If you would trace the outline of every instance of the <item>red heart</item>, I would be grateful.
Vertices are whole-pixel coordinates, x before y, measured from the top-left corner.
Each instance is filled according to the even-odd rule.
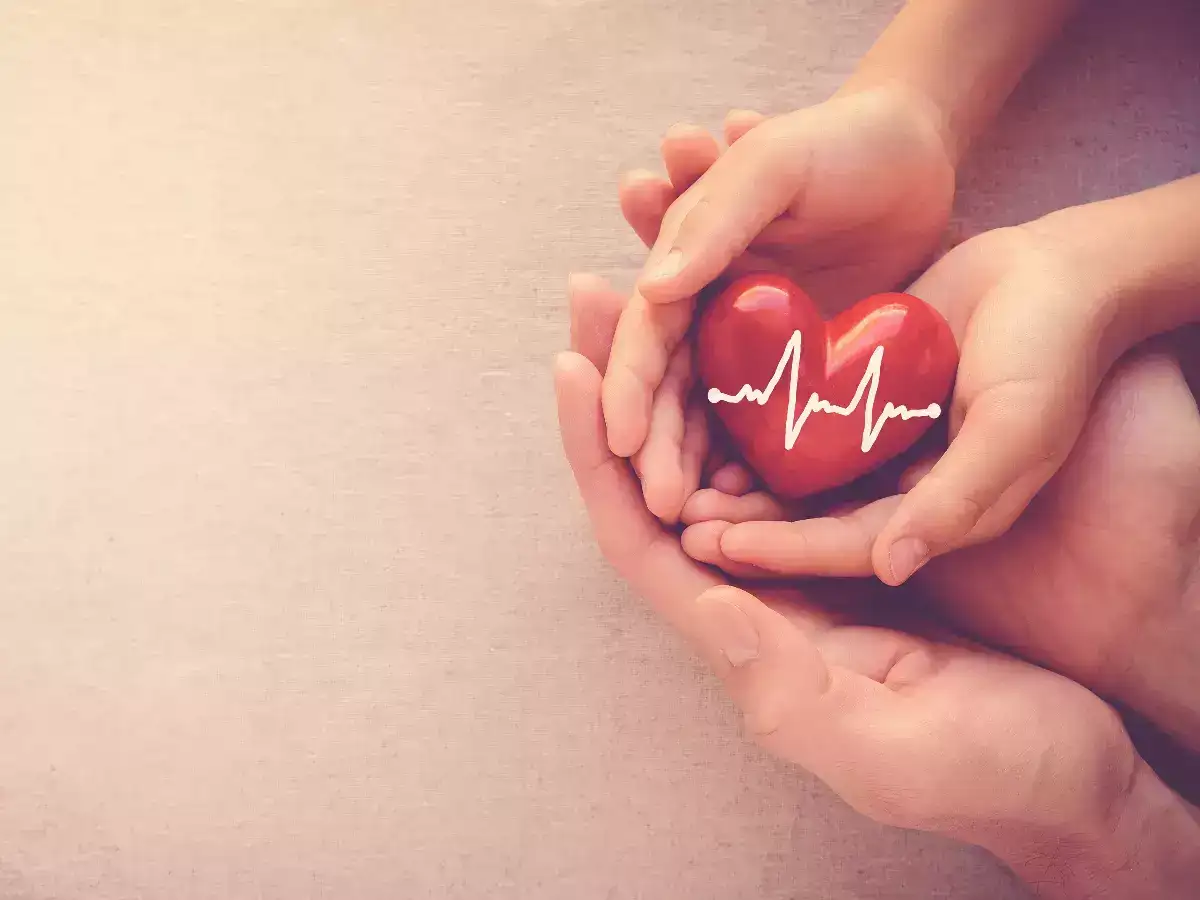
[[[958,347],[948,324],[937,311],[919,299],[900,292],[870,296],[826,323],[810,297],[785,277],[758,274],[744,277],[731,285],[704,309],[697,338],[699,375],[711,403],[715,391],[729,399],[742,396],[740,403],[718,398],[713,406],[742,454],[776,496],[795,499],[849,483],[911,447],[944,411],[958,364]],[[800,334],[793,423],[800,422],[791,450],[786,446],[794,353],[783,359]],[[803,416],[811,400],[842,409],[846,415],[818,405]],[[863,440],[869,411],[874,437]],[[750,390],[766,393],[772,389],[761,405]],[[878,382],[873,403],[869,402],[873,382]],[[878,378],[867,373],[877,368]]]

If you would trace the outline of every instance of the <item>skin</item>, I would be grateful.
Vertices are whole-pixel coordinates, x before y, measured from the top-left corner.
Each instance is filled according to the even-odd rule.
[[[1191,193],[1110,208],[1107,230],[1049,216],[1041,235],[1029,227],[985,235],[951,254],[914,292],[943,309],[966,349],[950,423],[956,446],[893,481],[882,503],[859,503],[770,536],[728,524],[796,516],[754,487],[688,400],[692,367],[684,339],[699,290],[723,272],[766,267],[791,274],[832,310],[871,292],[898,288],[905,273],[873,285],[861,261],[886,266],[906,235],[872,246],[871,235],[887,217],[845,183],[831,198],[832,215],[867,213],[838,230],[813,197],[847,170],[899,208],[886,176],[909,165],[905,151],[869,160],[895,134],[935,136],[950,170],[1075,4],[1065,1],[911,0],[837,97],[816,109],[834,113],[821,122],[798,113],[765,123],[740,113],[726,155],[693,129],[675,129],[663,146],[670,182],[640,173],[622,187],[622,209],[652,251],[609,355],[597,348],[560,360],[557,376],[564,441],[604,553],[711,662],[763,746],[816,772],[857,807],[883,821],[934,830],[993,849],[1045,897],[1190,897],[1197,874],[1195,815],[1133,754],[1125,788],[1083,808],[1028,788],[1029,759],[1080,798],[1072,773],[1086,772],[1088,786],[1108,785],[1129,759],[1127,737],[1104,728],[1072,681],[1050,685],[1018,662],[937,630],[913,615],[942,606],[973,631],[1090,680],[1191,740],[1197,733],[1186,686],[1194,681],[1196,408],[1171,353],[1122,359],[1123,349],[1174,326],[1200,290],[1169,304],[1108,306],[1107,286],[1185,285],[1194,259]],[[874,574],[895,585],[921,573],[900,604],[874,581],[842,581],[836,590],[837,617],[812,604],[829,586],[819,582],[803,595],[773,588],[757,597],[719,583],[704,590],[705,570],[680,567],[675,542],[635,500],[639,485],[612,452],[632,458],[647,508],[666,522],[687,522],[681,546],[739,576]],[[964,741],[1004,769],[1001,781],[968,762]],[[918,200],[939,209],[940,193],[932,188],[913,201],[913,232],[924,231]],[[835,144],[848,122],[856,138],[826,157],[810,148]],[[954,727],[940,730],[919,714],[928,707],[948,716]],[[1089,284],[1096,292],[1077,305],[1063,283]],[[842,260],[820,242],[830,235],[848,245]],[[1003,540],[946,558],[940,554],[1003,535]],[[602,425],[595,412],[598,375],[604,375]],[[1035,316],[1044,326],[1031,340],[1020,323]],[[1139,262],[1124,273],[1101,264],[1126,258]]]
[[[1190,334],[1183,331],[1142,350],[1106,382],[1088,419],[1080,413],[1080,435],[1057,477],[1032,503],[1014,527],[995,540],[936,559],[917,574],[923,597],[963,630],[1065,674],[1143,714],[1186,747],[1200,752],[1200,702],[1187,687],[1196,679],[1192,636],[1200,641],[1200,531],[1200,419],[1181,364]],[[882,486],[883,499],[854,505],[839,514],[787,521],[795,513],[760,491],[747,491],[747,473],[728,469],[715,477],[714,487],[693,493],[682,510],[683,546],[693,557],[744,578],[815,576],[866,577],[873,573],[872,550],[900,500],[894,489],[908,487],[931,468],[928,462]],[[1060,259],[1046,253],[1035,231],[1007,229],[982,235],[949,252],[918,285],[926,298],[984,296],[1007,277],[1016,285],[1064,266]],[[622,210],[641,235],[651,234],[654,214],[663,208],[647,202],[652,181],[647,177],[622,187]],[[682,144],[669,134],[662,148],[670,170],[679,171],[698,143]],[[1066,322],[1051,318],[1047,333],[1071,333]],[[673,400],[683,410],[688,398],[685,384]],[[659,181],[658,197],[667,196],[674,186]],[[1200,368],[1200,354],[1187,361],[1194,376]],[[718,467],[727,457],[719,451],[708,468]],[[951,323],[962,329],[967,316]],[[1006,327],[1019,330],[1021,318]],[[1124,522],[1139,523],[1132,533]]]
[[[994,541],[938,558],[919,573],[915,582],[943,615],[972,634],[1057,670],[1140,712],[1191,749],[1200,753],[1200,698],[1195,697],[1194,645],[1200,638],[1200,554],[1196,524],[1200,509],[1200,417],[1176,358],[1165,348],[1133,357],[1106,382],[1089,423],[1065,467],[1008,533]],[[730,526],[747,500],[709,491],[695,505],[714,520],[693,526],[683,544],[696,559],[762,576],[808,576],[833,570],[844,576],[869,575],[869,552],[877,524],[871,516],[886,517],[888,509],[869,506],[843,518]]]
[[[647,262],[615,336],[612,364],[604,379],[603,398],[609,448],[622,457],[641,456],[638,466],[648,507],[667,523],[677,519],[696,469],[682,447],[703,444],[704,435],[688,436],[702,421],[677,410],[672,396],[688,383],[691,365],[683,339],[693,318],[697,294],[728,270],[770,259],[832,312],[861,296],[896,289],[937,250],[953,196],[955,167],[973,139],[994,116],[1024,73],[1078,5],[1076,0],[909,0],[842,88],[828,102],[763,121],[730,141],[732,147],[708,166],[668,167],[676,190],[655,231]],[[961,447],[945,455],[926,490],[916,490],[898,506],[876,549],[878,575],[898,585],[930,557],[1005,528],[1031,495],[1053,473],[1037,433],[1011,431],[1014,423],[1034,421],[1035,415],[1010,416],[1015,402],[1026,403],[1024,386],[1050,363],[1045,355],[1016,366],[987,366],[988,353],[966,343],[965,360],[974,357],[981,391],[956,398],[955,432],[962,427]],[[1004,436],[1013,450],[989,466],[971,465],[973,450]],[[1081,417],[1069,418],[1048,454],[1061,464]],[[1003,304],[1009,319],[1020,314],[1020,302]]]
[[[833,99],[818,106],[770,119],[748,113],[733,113],[725,125],[729,150],[722,155],[714,140],[687,126],[673,130],[663,147],[683,151],[669,154],[670,187],[641,172],[626,178],[622,190],[648,200],[629,220],[656,249],[683,234],[713,230],[703,276],[694,278],[696,291],[723,272],[736,273],[767,268],[791,275],[825,308],[837,309],[866,294],[890,287],[921,266],[936,249],[946,225],[954,189],[954,171],[931,112],[909,94],[887,87]],[[673,371],[689,371],[685,338],[696,304],[692,292],[670,302],[652,302],[641,287],[627,304],[614,339],[613,363],[602,387],[609,445],[621,457],[643,453],[642,475],[649,507],[666,522],[676,519],[687,495],[678,454],[684,432],[653,424],[662,415],[654,407],[674,409],[678,386],[689,379],[667,377]],[[736,214],[729,207],[755,195],[752,188],[768,178],[789,185],[771,205]],[[647,268],[658,264],[653,248]],[[676,424],[681,418],[677,412],[665,417]],[[652,449],[657,442],[675,453]]]
[[[819,592],[764,591],[757,597],[724,582],[719,573],[688,558],[673,535],[646,509],[632,468],[608,449],[599,392],[619,300],[601,281],[585,278],[572,282],[572,349],[556,361],[555,382],[563,444],[601,550],[612,565],[709,663],[745,716],[748,731],[764,749],[813,771],[859,811],[887,824],[929,830],[986,847],[1007,861],[1046,897],[1083,898],[1086,885],[1125,883],[1128,890],[1114,896],[1186,897],[1199,870],[1195,855],[1174,848],[1197,845],[1196,822],[1139,759],[1116,713],[1091,692],[1068,679],[944,632],[919,618],[891,624],[849,613],[843,596],[836,616],[817,603]],[[1132,863],[1134,836],[1146,846],[1141,856],[1164,860],[1151,871]],[[1171,838],[1160,853],[1144,841],[1146,831]],[[863,612],[873,608],[869,594],[861,598]],[[887,603],[893,614],[906,608]]]
[[[892,285],[926,261],[938,246],[946,226],[953,190],[953,171],[932,121],[914,110],[911,99],[893,92],[876,92],[839,99],[827,105],[770,120],[753,112],[735,111],[725,121],[726,154],[704,130],[683,124],[670,130],[661,145],[669,181],[642,170],[625,175],[620,188],[621,205],[627,221],[649,246],[670,226],[671,209],[719,162],[749,147],[748,153],[760,156],[763,143],[782,141],[811,153],[805,175],[823,188],[805,192],[803,205],[783,212],[723,268],[728,277],[763,270],[784,273],[803,284],[807,293],[828,310],[843,308],[867,293]],[[705,414],[687,407],[693,379],[690,342],[682,340],[692,322],[694,300],[656,306],[635,295],[623,311],[614,341],[614,373],[605,380],[604,401],[610,442],[620,416],[614,411],[646,403],[645,432],[616,453],[632,457],[641,479],[646,505],[667,524],[678,521],[684,505],[698,485],[700,465],[712,448]],[[878,139],[864,146],[856,140],[866,130]],[[887,159],[890,165],[885,185],[876,174]],[[745,193],[745,186],[733,183],[724,189],[735,195]],[[654,383],[654,393],[643,390],[646,378]]]
[[[1026,225],[982,235],[953,250],[909,289],[941,310],[960,332],[961,359],[950,418],[951,443],[926,474],[908,486],[874,540],[871,553],[874,571],[886,582],[898,585],[932,556],[1002,535],[1071,454],[1103,375],[1121,355],[1147,339],[1200,319],[1200,266],[1195,235],[1200,222],[1200,175],[1123,197],[1058,211]]]
[[[1122,278],[1109,272],[1103,261],[1124,258],[1115,250],[1099,259],[1079,249],[1077,235],[1096,220],[1111,220],[1113,231],[1151,204],[1147,200],[1131,211],[1111,201],[1053,215],[1028,225],[988,232],[952,249],[907,289],[943,313],[959,341],[962,357],[948,418],[950,442],[906,489],[868,511],[873,537],[869,550],[870,569],[887,584],[901,584],[933,556],[1002,536],[1069,456],[1081,432],[1100,381],[1121,353],[1171,320],[1156,309],[1151,317],[1124,300],[1148,291],[1113,291]],[[650,430],[636,458],[648,507],[668,523],[676,521],[697,485],[698,462],[709,442],[703,404],[694,396],[690,345],[678,346],[652,404]],[[623,208],[643,237],[650,234],[663,197],[678,189],[673,184],[642,177],[623,186]],[[686,143],[668,136],[662,148],[669,172],[714,166],[715,145],[704,148],[693,134]],[[736,259],[730,271],[773,267],[752,254]],[[812,278],[781,261],[774,264],[808,288]],[[1157,202],[1168,209],[1181,201],[1171,193]],[[822,574],[842,574],[848,566],[840,561]],[[1148,281],[1139,270],[1124,279]],[[838,284],[853,292],[858,285],[847,280]],[[1190,260],[1185,248],[1176,255]]]

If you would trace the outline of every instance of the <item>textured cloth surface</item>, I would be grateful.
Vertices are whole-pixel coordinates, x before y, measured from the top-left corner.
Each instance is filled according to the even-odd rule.
[[[615,207],[615,177],[625,166],[653,164],[660,133],[682,117],[715,127],[730,106],[778,112],[827,97],[899,7],[879,0],[306,0],[7,0],[0,29],[0,398],[4,411],[0,450],[0,896],[7,900],[316,898],[814,900],[1012,900],[1026,895],[985,853],[866,823],[806,775],[774,762],[743,742],[735,715],[707,675],[599,560],[558,446],[548,362],[565,343],[564,284],[570,268],[600,271],[627,286],[642,256]],[[1128,191],[1195,171],[1200,150],[1195,4],[1097,3],[1036,72],[967,167],[957,216],[971,229],[1019,221],[1051,208]]]

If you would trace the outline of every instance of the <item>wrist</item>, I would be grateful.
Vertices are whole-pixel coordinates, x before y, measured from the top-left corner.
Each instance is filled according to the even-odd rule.
[[[915,86],[897,78],[855,76],[846,82],[834,95],[834,99],[853,97],[870,98],[895,122],[901,122],[926,146],[944,158],[949,169],[955,170],[959,159],[958,146],[960,141],[954,131],[950,115],[932,96]]]
[[[880,84],[901,84],[930,99],[938,110],[950,159],[956,166],[976,136],[990,123],[1022,76],[1078,6],[1081,0],[946,0],[909,0],[862,60],[847,86],[853,90]]]
[[[998,855],[1044,900],[1143,900],[1184,900],[1194,896],[1200,873],[1200,825],[1194,809],[1167,788],[1144,761],[1138,759],[1128,786],[1111,815],[1096,821],[1079,823],[1078,827],[1033,845],[1017,845]]]
[[[1056,211],[1026,226],[1072,260],[1072,269],[1085,293],[1101,298],[1107,319],[1107,340],[1119,353],[1147,339],[1200,319],[1200,178],[1200,174],[1134,194]]]
[[[1051,258],[1066,295],[1082,305],[1097,373],[1105,373],[1125,352],[1159,331],[1147,323],[1143,314],[1146,305],[1147,279],[1140,259],[1120,248],[1122,232],[1128,232],[1101,202],[1057,210],[1019,227]]]

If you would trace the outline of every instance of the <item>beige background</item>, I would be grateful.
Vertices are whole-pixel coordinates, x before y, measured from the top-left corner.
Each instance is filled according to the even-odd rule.
[[[0,895],[7,900],[66,898],[592,898],[1009,900],[1023,895],[983,854],[865,823],[804,775],[773,763],[742,743],[732,711],[687,654],[617,582],[596,554],[558,449],[547,363],[565,339],[563,282],[570,267],[598,269],[628,284],[640,259],[613,201],[618,170],[652,161],[659,134],[678,117],[715,125],[730,105],[780,111],[827,96],[899,4],[874,0],[398,0],[6,0],[0,19]],[[1022,93],[968,170],[960,214],[974,228],[1019,220],[1053,207],[1126,191],[1195,171],[1200,154],[1196,4],[1099,3]]]

